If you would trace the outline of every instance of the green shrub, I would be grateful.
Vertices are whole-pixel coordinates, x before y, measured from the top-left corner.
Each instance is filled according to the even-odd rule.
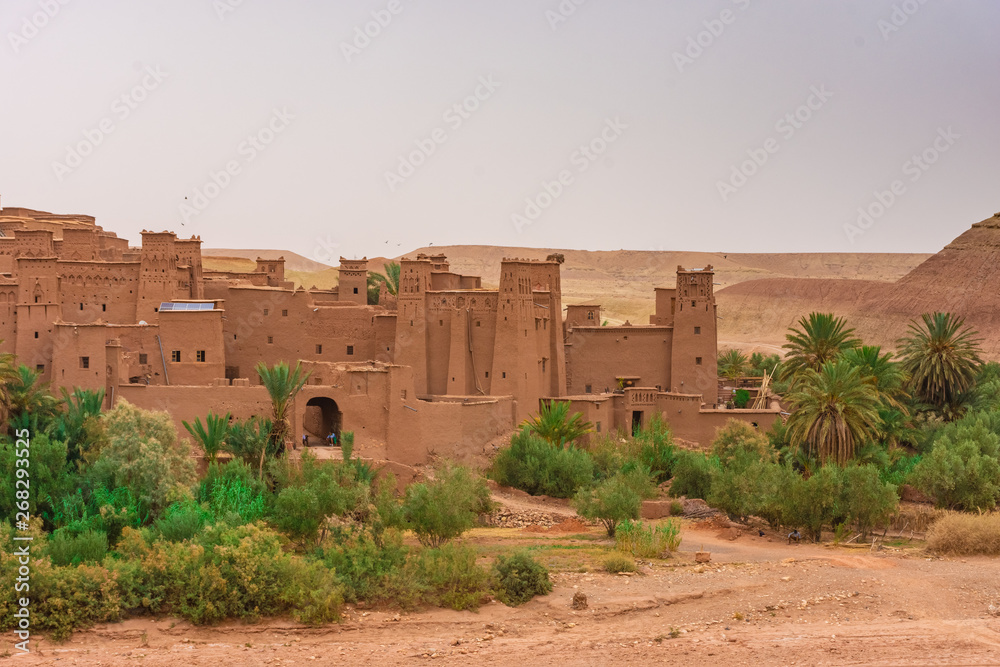
[[[67,445],[63,442],[51,439],[43,433],[33,433],[30,442],[30,486],[32,491],[29,495],[30,515],[42,516],[46,523],[46,528],[51,530],[53,526],[52,516],[61,498],[79,487],[78,477],[67,463]],[[17,454],[22,448],[16,447],[16,441],[0,436],[0,470],[5,471],[0,477],[0,521],[9,520],[13,522],[17,511],[16,502],[17,478],[15,474]],[[0,426],[0,431],[5,430],[5,423]]]
[[[622,520],[639,518],[642,498],[624,474],[620,473],[614,477],[603,481],[592,487],[582,489],[578,492],[573,501],[578,513],[585,518],[600,520],[604,525],[609,537],[614,537],[618,525]]]
[[[59,530],[51,535],[47,547],[47,552],[53,564],[62,566],[75,565],[82,563],[101,563],[108,551],[108,539],[105,533],[94,530],[87,530],[77,535],[72,535],[65,530]]]
[[[245,462],[238,458],[226,464],[212,463],[199,485],[197,496],[199,502],[208,504],[215,519],[225,521],[232,524],[251,523],[263,519],[267,508],[266,494],[267,490],[265,485]]]
[[[995,507],[1000,495],[1000,438],[995,431],[1000,420],[995,413],[974,414],[940,429],[930,452],[924,455],[914,467],[910,475],[910,483],[925,493],[934,497],[939,507],[951,509],[977,510],[987,510]]]
[[[199,532],[206,523],[207,513],[203,508],[191,501],[175,502],[167,508],[163,517],[155,522],[155,529],[167,540],[173,542],[179,542],[191,539]]]
[[[750,398],[750,392],[745,389],[741,388],[736,390],[732,400],[737,409],[745,409],[749,402]]]
[[[626,572],[636,572],[636,566],[633,559],[621,554],[614,554],[607,557],[603,562],[603,566],[606,571],[612,574],[616,574]]]
[[[485,601],[489,594],[489,573],[483,568],[476,564],[476,552],[473,547],[465,545],[446,544],[439,548],[423,549],[408,562],[408,571],[421,590],[423,599],[432,604],[457,610],[476,609]]]
[[[617,528],[615,537],[618,550],[638,557],[653,558],[662,558],[671,554],[677,550],[681,542],[680,531],[680,523],[676,520],[669,520],[663,524],[655,525],[625,520]]]
[[[138,502],[143,514],[157,515],[175,499],[182,497],[195,478],[193,461],[189,458],[186,440],[178,442],[176,430],[171,417],[165,412],[151,412],[137,408],[124,401],[119,401],[115,408],[103,414],[101,418],[106,430],[107,444],[102,447],[96,459],[86,473],[95,487],[102,486],[110,490],[125,486]]]
[[[319,536],[319,528],[324,519],[320,512],[319,501],[314,490],[306,487],[288,487],[280,491],[275,500],[272,523],[281,531],[294,540],[304,543],[317,540]]]
[[[719,468],[718,461],[710,459],[701,453],[685,450],[678,450],[670,488],[670,494],[675,497],[682,497],[706,499],[710,492],[713,472]]]
[[[75,630],[88,627],[97,623],[114,622],[121,620],[122,609],[117,584],[109,571],[102,566],[85,564],[73,567],[55,567],[46,558],[32,562],[31,596],[32,600],[32,629],[47,632],[54,641],[63,641]]]
[[[553,586],[547,569],[526,553],[518,552],[509,556],[499,555],[493,565],[494,592],[498,600],[507,606],[514,607],[526,603],[537,595],[546,595],[552,591]]]
[[[712,444],[712,455],[718,458],[722,468],[726,468],[736,459],[741,459],[747,463],[758,461],[774,461],[775,453],[766,435],[762,433],[745,421],[730,418],[725,425],[719,429]]]
[[[670,502],[669,508],[669,512],[671,516],[679,516],[683,515],[684,511],[684,507],[682,503],[678,500],[674,500]]]
[[[483,479],[472,473],[466,468],[454,465],[443,465],[437,472],[435,480],[410,485],[406,490],[402,510],[407,526],[415,532],[420,542],[425,546],[438,547],[474,526],[477,515],[491,511],[490,492]]]
[[[783,505],[783,524],[790,527],[804,527],[807,537],[819,542],[823,525],[832,525],[842,520],[844,512],[840,504],[843,486],[842,470],[833,463],[824,466],[807,479],[796,474],[791,477]]]
[[[302,623],[317,625],[339,620],[341,607],[343,602],[343,593],[333,571],[328,569],[321,563],[293,557],[287,564],[282,576],[287,582],[279,596],[282,603],[290,608],[292,616]]]
[[[391,598],[390,581],[405,567],[407,550],[402,543],[402,534],[397,530],[389,530],[383,535],[380,543],[366,530],[347,531],[339,530],[334,533],[335,547],[325,549],[320,553],[324,563],[336,573],[337,580],[342,584],[344,599],[351,602],[387,600]]]
[[[874,526],[884,524],[897,509],[899,499],[894,485],[883,483],[875,466],[869,464],[861,466],[850,466],[844,469],[842,474],[843,484],[843,495],[841,501],[841,511],[861,534],[862,539],[866,538],[869,532]]]
[[[590,456],[587,452],[571,446],[564,448],[552,444],[524,428],[512,437],[510,445],[500,450],[494,459],[489,472],[490,477],[502,485],[521,489],[532,495],[546,495],[563,498],[571,497],[580,487],[590,483],[594,474],[594,466]]]
[[[676,461],[676,449],[673,443],[672,433],[668,425],[658,412],[650,419],[648,424],[635,435],[634,439],[638,444],[637,458],[652,474],[656,483],[663,482],[670,478]]]

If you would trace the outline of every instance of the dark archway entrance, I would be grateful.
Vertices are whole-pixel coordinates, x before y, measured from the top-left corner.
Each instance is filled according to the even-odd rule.
[[[320,443],[325,445],[327,437],[332,433],[336,435],[336,444],[340,443],[343,415],[335,401],[327,397],[316,397],[308,400],[303,419],[303,429],[310,438],[310,444]]]

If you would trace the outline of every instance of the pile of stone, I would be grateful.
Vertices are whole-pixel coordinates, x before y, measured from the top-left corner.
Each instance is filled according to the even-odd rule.
[[[514,509],[502,506],[485,516],[485,522],[487,526],[506,528],[522,528],[534,525],[547,528],[562,521],[565,517],[560,515],[536,511]]]

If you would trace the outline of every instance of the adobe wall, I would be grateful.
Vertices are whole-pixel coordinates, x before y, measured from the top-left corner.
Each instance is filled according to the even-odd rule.
[[[592,394],[617,389],[616,378],[626,376],[638,377],[638,386],[669,388],[670,379],[673,330],[667,327],[638,326],[606,327],[575,327],[568,331],[566,349],[566,368],[569,394],[586,394],[588,384]]]
[[[715,438],[717,429],[725,425],[730,418],[757,424],[761,431],[767,431],[780,416],[780,409],[754,410],[732,410],[702,409],[703,400],[700,395],[672,394],[658,393],[655,400],[654,409],[660,412],[671,428],[675,437],[696,442],[707,448]]]
[[[249,377],[259,361],[271,365],[279,361],[355,362],[385,358],[385,348],[394,346],[387,341],[392,320],[383,321],[376,327],[376,316],[383,312],[373,307],[334,302],[314,301],[308,291],[206,284],[206,297],[225,300],[226,318],[223,329],[226,365],[235,377]]]
[[[163,311],[158,313],[160,334],[167,366],[167,372],[170,384],[185,385],[209,385],[216,379],[225,377],[226,358],[223,343],[223,310],[207,310],[203,311]],[[175,352],[180,357],[180,361],[174,361]],[[201,352],[205,360],[198,360]]]
[[[63,319],[68,322],[79,323],[91,323],[100,320],[108,323],[131,324],[136,323],[136,295],[139,284],[139,263],[108,263],[101,261],[59,261],[57,267],[60,277],[59,284],[60,298],[63,305]]]

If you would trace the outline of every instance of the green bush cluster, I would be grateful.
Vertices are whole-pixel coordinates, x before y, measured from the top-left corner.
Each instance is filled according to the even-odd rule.
[[[474,548],[449,542],[474,525],[478,515],[491,509],[488,487],[478,475],[461,466],[442,465],[428,482],[412,485],[400,499],[394,478],[353,456],[349,434],[344,434],[345,461],[317,461],[308,451],[295,461],[270,450],[261,451],[268,434],[263,421],[234,422],[221,449],[244,453],[228,463],[213,461],[199,480],[168,415],[141,410],[125,403],[101,415],[101,396],[75,391],[61,412],[48,404],[45,423],[37,414],[18,417],[32,426],[32,572],[33,627],[59,640],[78,628],[144,614],[171,614],[198,624],[287,614],[310,624],[336,620],[342,601],[377,601],[412,607],[427,604],[471,610],[494,594],[513,603],[544,591],[542,566],[518,559],[492,569],[479,563]],[[0,631],[11,627],[16,566],[12,558],[13,476],[3,475],[0,486],[11,491],[0,498]],[[0,431],[0,463],[12,469],[16,451],[11,438]],[[411,528],[427,547],[405,547],[402,535]]]
[[[661,524],[648,524],[627,519],[618,526],[615,534],[616,546],[619,551],[639,557],[652,558],[663,558],[677,551],[681,543],[680,524],[678,520],[669,520]]]
[[[534,434],[526,427],[511,438],[510,445],[502,449],[495,457],[489,475],[500,484],[520,489],[534,495],[545,495],[562,498],[572,497],[578,488],[589,483],[594,475],[594,463],[588,453],[574,446],[560,447]]]

